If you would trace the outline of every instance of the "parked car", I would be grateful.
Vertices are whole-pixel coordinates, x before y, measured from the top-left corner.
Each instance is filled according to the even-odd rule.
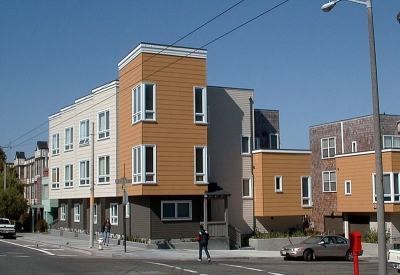
[[[10,238],[16,238],[16,230],[15,225],[12,225],[9,219],[4,218],[0,218],[0,235],[4,237],[3,238],[9,237]]]
[[[317,258],[328,257],[336,257],[343,258],[349,261],[353,261],[353,255],[350,249],[350,241],[342,236],[334,235],[319,235],[317,236],[312,236],[302,241],[301,243],[284,246],[280,251],[280,255],[286,258],[298,258],[302,257],[306,261],[313,260]],[[362,256],[362,251],[358,254]]]

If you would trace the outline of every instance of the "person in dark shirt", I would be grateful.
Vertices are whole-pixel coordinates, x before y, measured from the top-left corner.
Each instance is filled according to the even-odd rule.
[[[209,262],[211,261],[210,255],[208,251],[208,241],[210,238],[208,231],[205,230],[203,225],[201,224],[198,232],[197,239],[199,243],[199,256],[198,261],[202,261],[202,253],[203,247],[205,252],[205,253]]]

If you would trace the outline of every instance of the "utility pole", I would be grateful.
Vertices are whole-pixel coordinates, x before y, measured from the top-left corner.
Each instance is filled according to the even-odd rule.
[[[5,156],[4,169],[4,191],[6,190],[6,186],[7,172],[7,152],[4,151]],[[8,146],[0,147],[4,149],[5,148],[7,148],[11,149],[11,139],[10,142]]]
[[[91,169],[90,175],[91,173],[90,182],[90,214],[89,212],[90,217],[89,234],[90,235],[89,242],[89,248],[95,247],[94,246],[94,132],[94,122],[92,122],[91,141],[91,158],[90,162],[91,166],[90,165]]]

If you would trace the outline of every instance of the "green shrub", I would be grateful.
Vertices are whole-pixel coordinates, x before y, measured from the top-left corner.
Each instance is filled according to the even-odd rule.
[[[35,226],[36,231],[42,232],[46,232],[48,228],[48,223],[44,220],[42,219],[38,221]]]
[[[375,229],[371,229],[367,231],[362,235],[362,242],[369,243],[378,243],[378,231],[374,230]],[[386,235],[386,242],[388,242],[390,238],[390,234],[388,232]]]
[[[315,235],[318,233],[316,232],[304,232],[300,230],[289,229],[289,231],[287,232],[279,232],[271,231],[267,233],[261,233],[256,227],[255,234],[251,237],[255,239],[260,239],[279,238],[299,237],[305,237]]]

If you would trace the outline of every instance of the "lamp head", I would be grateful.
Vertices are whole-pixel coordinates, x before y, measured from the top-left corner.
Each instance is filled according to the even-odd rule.
[[[338,1],[331,1],[323,5],[322,5],[321,9],[323,10],[321,11],[328,12],[333,9],[337,2],[341,1],[340,0]]]

